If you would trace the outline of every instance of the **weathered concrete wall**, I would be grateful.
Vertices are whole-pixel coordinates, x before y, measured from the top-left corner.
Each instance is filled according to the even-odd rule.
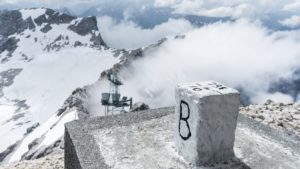
[[[64,162],[65,164],[65,169],[82,169],[78,158],[77,155],[76,150],[73,143],[71,138],[70,137],[69,133],[66,129],[65,131],[64,139],[65,141],[65,147],[64,145],[65,150],[64,154],[65,158]]]
[[[228,161],[234,157],[233,147],[234,145],[235,132],[239,108],[239,92],[236,90],[225,86],[219,83],[208,81],[210,82],[189,83],[181,84],[176,87],[176,107],[175,112],[176,119],[175,138],[178,149],[187,160],[192,163],[198,165],[206,165],[212,163]]]

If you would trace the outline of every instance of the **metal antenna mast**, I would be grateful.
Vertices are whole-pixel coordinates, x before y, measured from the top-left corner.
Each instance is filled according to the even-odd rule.
[[[101,102],[104,107],[105,105],[105,115],[108,115],[110,111],[113,114],[116,108],[122,108],[123,111],[124,109],[124,107],[130,107],[131,110],[132,106],[132,98],[128,99],[126,98],[128,97],[124,96],[120,100],[121,96],[119,88],[123,84],[119,79],[116,74],[114,74],[111,72],[109,72],[107,76],[109,81],[110,81],[110,89],[109,93],[102,93],[102,97]]]

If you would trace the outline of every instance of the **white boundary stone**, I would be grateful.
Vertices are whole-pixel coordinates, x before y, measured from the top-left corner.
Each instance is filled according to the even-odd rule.
[[[178,150],[189,162],[198,166],[206,165],[218,162],[228,161],[234,157],[233,146],[234,146],[235,132],[239,108],[239,92],[236,90],[225,86],[217,82],[207,81],[208,82],[189,83],[181,84],[176,87],[176,104],[175,113],[176,117],[175,140]]]

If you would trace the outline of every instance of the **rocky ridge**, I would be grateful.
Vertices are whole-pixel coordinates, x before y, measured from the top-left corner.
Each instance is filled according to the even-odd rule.
[[[107,74],[110,72],[115,73],[113,74],[118,74],[123,70],[126,68],[128,68],[134,61],[144,57],[147,54],[158,48],[169,39],[165,38],[162,38],[162,39],[153,44],[149,45],[149,46],[136,49],[127,51],[127,50],[124,49],[120,49],[114,50],[114,57],[120,57],[120,61],[117,63],[112,66],[114,67],[109,68],[109,69],[102,72],[99,79],[107,78]],[[177,39],[176,37],[173,39]]]

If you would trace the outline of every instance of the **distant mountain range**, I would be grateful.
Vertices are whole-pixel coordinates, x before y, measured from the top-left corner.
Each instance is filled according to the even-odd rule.
[[[84,17],[91,16],[95,16],[99,17],[104,16],[109,16],[118,22],[125,20],[132,21],[138,25],[144,28],[152,28],[163,23],[168,21],[170,19],[184,19],[188,21],[192,24],[196,26],[201,26],[212,23],[219,22],[234,21],[235,19],[228,17],[215,17],[203,16],[187,14],[181,14],[174,12],[174,10],[170,8],[162,8],[150,6],[140,9],[134,9],[137,7],[128,8],[128,11],[124,11],[123,6],[109,6],[109,7],[101,5],[97,6],[89,8],[78,16]],[[300,26],[290,27],[282,24],[279,22],[289,17],[290,15],[286,13],[277,14],[275,13],[271,13],[261,19],[263,25],[272,30],[292,30],[299,29]]]
[[[187,20],[194,25],[199,26],[201,26],[217,22],[221,22],[230,21],[230,17],[209,17],[205,16],[189,15],[179,14],[173,13],[173,10],[169,8],[146,8],[142,10],[133,11],[129,12],[128,16],[124,16],[124,11],[120,10],[119,10],[117,6],[110,8],[103,8],[101,6],[97,7],[92,7],[87,10],[78,16],[84,17],[91,16],[99,16],[97,17],[105,16],[109,16],[116,20],[116,21],[120,21],[125,20],[132,21],[138,25],[146,29],[155,27],[156,26],[168,21],[170,19],[183,19]]]

